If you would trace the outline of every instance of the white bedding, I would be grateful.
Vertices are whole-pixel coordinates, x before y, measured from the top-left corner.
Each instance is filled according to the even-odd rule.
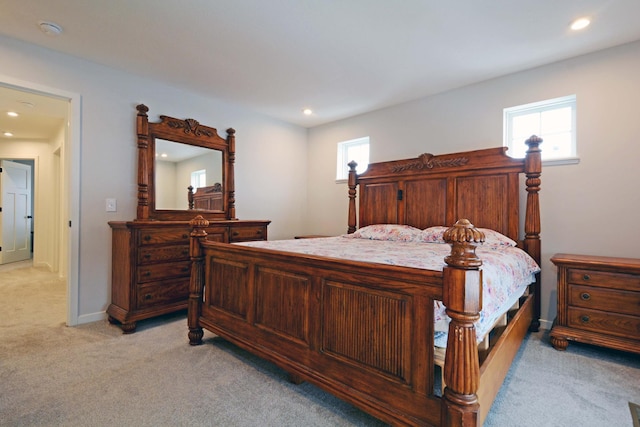
[[[450,252],[450,245],[442,243],[426,243],[422,241],[395,239],[375,240],[370,237],[362,238],[350,234],[334,237],[306,239],[245,242],[237,244],[248,246],[327,257],[385,264],[440,271],[445,267],[444,259]],[[524,292],[527,286],[535,280],[535,273],[541,271],[533,259],[523,250],[507,245],[479,245],[476,252],[482,261],[483,279],[483,306],[476,328],[478,341],[482,340],[493,326],[498,318],[510,308]],[[435,301],[434,308],[435,330],[436,331],[435,344],[439,347],[446,347],[446,332],[448,328],[449,319],[445,312],[445,306],[439,301]]]

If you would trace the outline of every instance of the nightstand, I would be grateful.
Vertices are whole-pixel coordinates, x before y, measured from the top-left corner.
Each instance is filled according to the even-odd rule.
[[[559,350],[566,350],[569,341],[574,341],[603,346],[625,351],[640,353],[640,259],[564,254],[556,254],[550,260],[558,267],[557,316],[550,334],[553,347]]]

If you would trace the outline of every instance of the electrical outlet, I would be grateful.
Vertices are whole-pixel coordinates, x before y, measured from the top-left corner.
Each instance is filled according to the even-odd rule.
[[[116,212],[117,210],[117,203],[115,198],[107,198],[106,201],[106,211],[109,212]]]

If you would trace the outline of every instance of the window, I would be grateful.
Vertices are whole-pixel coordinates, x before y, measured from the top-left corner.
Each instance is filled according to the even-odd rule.
[[[193,171],[191,174],[191,186],[195,189],[206,186],[206,170],[196,170],[198,171]]]
[[[509,147],[508,155],[517,158],[524,158],[527,147],[524,141],[534,134],[544,139],[541,148],[542,160],[572,159],[576,157],[576,137],[575,133],[576,115],[576,95],[563,97],[514,107],[504,109],[504,146]]]
[[[362,173],[367,169],[369,162],[369,137],[355,139],[338,143],[337,164],[337,169],[336,180],[344,180],[348,178],[348,174],[349,168],[347,164],[354,160],[357,164],[357,173]]]

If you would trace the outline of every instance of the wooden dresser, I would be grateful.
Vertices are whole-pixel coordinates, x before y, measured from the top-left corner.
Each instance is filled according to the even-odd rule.
[[[570,340],[608,347],[631,352],[640,353],[640,259],[563,254],[556,254],[550,259],[558,268],[558,278],[557,317],[550,333],[552,345],[559,350],[565,350]]]
[[[189,235],[191,231],[187,221],[125,221],[121,222],[109,222],[112,232],[112,299],[107,311],[109,322],[119,324],[125,334],[135,332],[137,321],[187,308],[191,263],[189,255]],[[207,229],[208,239],[221,242],[237,242],[267,239],[267,228],[269,221],[230,220],[212,222]]]

